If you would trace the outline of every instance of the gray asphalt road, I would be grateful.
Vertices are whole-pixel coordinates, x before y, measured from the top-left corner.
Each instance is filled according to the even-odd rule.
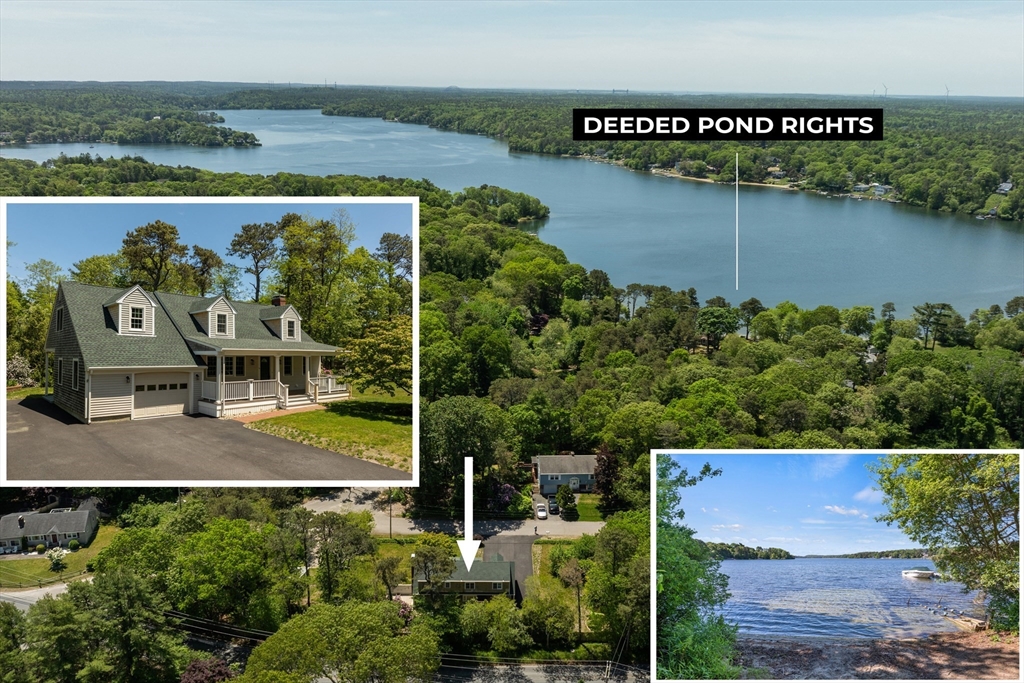
[[[485,541],[483,547],[484,561],[510,561],[515,563],[516,599],[519,603],[526,596],[526,578],[532,575],[533,571],[532,560],[532,545],[536,537],[516,535],[505,535],[503,536],[495,536]]]
[[[457,656],[445,656],[441,667],[435,675],[435,683],[574,683],[603,681],[607,683],[649,683],[649,674],[641,670],[595,662],[586,664],[516,664],[500,665],[478,664],[460,661]]]
[[[9,480],[237,480],[410,481],[410,474],[374,463],[293,442],[246,428],[239,422],[200,416],[180,416],[143,420],[82,424],[41,398],[32,397],[19,401],[7,400],[7,475]]]
[[[368,510],[374,515],[375,533],[386,536],[390,530],[397,535],[408,535],[426,531],[462,534],[462,524],[448,520],[408,519],[395,515],[389,520],[388,510],[375,510],[371,504],[377,489],[361,488],[343,490],[325,497],[307,501],[304,506],[316,512],[331,511],[344,512]],[[553,516],[546,520],[475,520],[473,532],[489,538],[495,536],[560,537],[574,538],[586,534],[595,535],[604,526],[604,522],[563,521],[559,516]]]
[[[46,595],[56,596],[66,592],[67,588],[66,584],[62,583],[57,583],[46,587],[19,591],[8,591],[0,592],[0,601],[8,602],[13,604],[23,611],[27,611],[29,607],[37,602]]]

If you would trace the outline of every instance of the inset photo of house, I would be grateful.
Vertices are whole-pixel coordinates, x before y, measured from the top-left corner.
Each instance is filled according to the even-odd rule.
[[[212,482],[415,483],[413,370],[414,242],[418,208],[415,198],[260,199],[180,201],[103,199],[5,201],[6,254],[7,386],[5,480],[15,482]]]

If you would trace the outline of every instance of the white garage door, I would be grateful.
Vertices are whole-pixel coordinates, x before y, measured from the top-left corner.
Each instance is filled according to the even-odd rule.
[[[141,373],[135,375],[133,418],[148,417],[188,413],[190,373]]]

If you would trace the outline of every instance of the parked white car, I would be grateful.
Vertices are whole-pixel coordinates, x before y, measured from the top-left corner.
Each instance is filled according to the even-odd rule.
[[[538,519],[547,519],[548,516],[546,506],[543,504],[538,504],[536,510],[536,515]]]

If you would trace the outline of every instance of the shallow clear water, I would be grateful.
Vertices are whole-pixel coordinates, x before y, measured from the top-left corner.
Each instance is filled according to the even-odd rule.
[[[734,187],[659,177],[583,160],[508,152],[504,142],[376,119],[323,116],[316,110],[292,111],[223,111],[227,126],[256,134],[264,146],[246,149],[145,145],[60,144],[0,148],[0,156],[42,161],[60,154],[139,155],[158,163],[193,166],[218,171],[271,174],[281,171],[319,175],[338,174],[424,178],[453,191],[472,185],[494,184],[535,195],[551,207],[551,218],[538,228],[543,239],[562,248],[572,261],[607,271],[618,287],[634,282],[668,285],[675,289],[696,287],[702,300],[721,294],[734,304],[753,296],[770,306],[788,298],[801,306],[866,304],[879,309],[885,301],[895,302],[898,317],[910,317],[913,307],[926,301],[950,303],[963,314],[1024,294],[1024,229],[1018,224],[979,220],[875,201],[860,201],[756,187],[740,187],[740,290],[734,285]]]
[[[949,607],[979,618],[984,618],[983,606],[973,602],[977,592],[964,594],[960,584],[935,580],[903,579],[900,571],[919,566],[934,567],[931,561],[918,559],[798,559],[792,560],[727,560],[722,562],[721,571],[730,577],[729,590],[732,595],[722,611],[726,619],[740,625],[740,632],[753,635],[855,637],[913,637],[958,629],[940,614]],[[935,608],[941,604],[938,616],[925,607]]]

